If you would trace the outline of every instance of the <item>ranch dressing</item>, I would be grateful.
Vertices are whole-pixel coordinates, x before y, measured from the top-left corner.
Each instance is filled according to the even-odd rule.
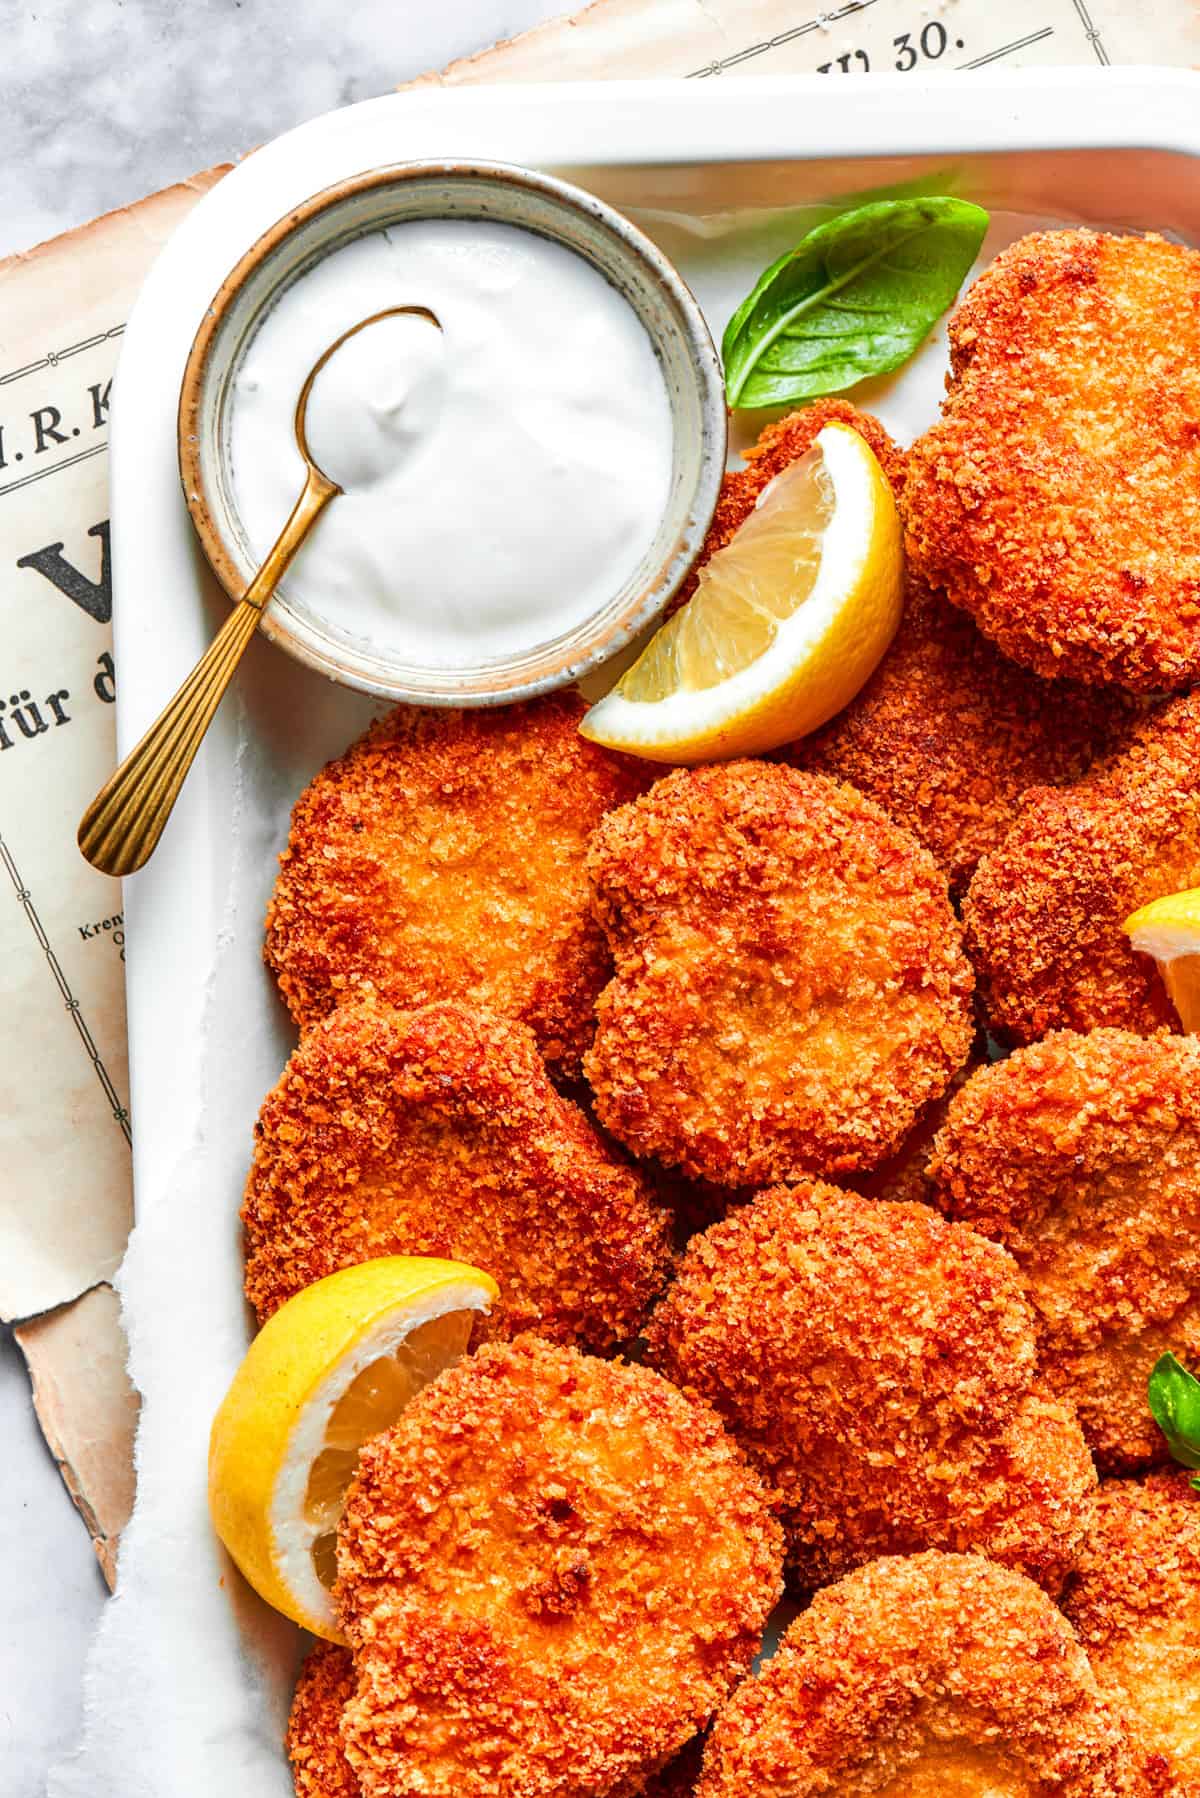
[[[290,602],[343,635],[410,662],[462,667],[531,649],[586,621],[615,596],[650,547],[667,504],[672,473],[672,421],[665,381],[647,333],[628,302],[579,254],[527,230],[486,220],[414,220],[349,242],[302,275],[266,315],[235,374],[229,429],[233,488],[246,535],[259,560],[269,551],[303,484],[304,469],[293,438],[293,415],[303,381],[323,350],[357,322],[390,306],[421,305],[435,312],[442,329],[415,315],[382,320],[352,337],[318,375],[308,401],[307,438],[314,461],[345,490],[330,503],[281,584]]]

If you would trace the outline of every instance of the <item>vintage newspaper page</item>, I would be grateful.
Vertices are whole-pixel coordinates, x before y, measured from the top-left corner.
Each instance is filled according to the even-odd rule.
[[[838,74],[967,70],[996,65],[1158,63],[1189,66],[1200,63],[1200,14],[1193,0],[970,0],[856,0],[838,5],[786,5],[780,0],[597,0],[573,18],[552,22],[424,79],[435,82],[540,81],[639,76],[719,77],[812,72]]]
[[[5,1019],[0,1120],[0,1318],[22,1318],[64,1303],[116,1271],[130,1220],[129,1123],[124,1016],[122,911],[120,885],[88,867],[74,845],[77,817],[114,762],[115,679],[112,654],[106,451],[111,381],[124,318],[158,247],[214,177],[208,175],[6,263],[0,270],[0,784],[0,1014]]]
[[[8,1321],[50,1312],[18,1335],[31,1371],[39,1420],[111,1577],[116,1535],[131,1503],[133,1411],[116,1298],[103,1282],[120,1262],[132,1213],[120,886],[86,865],[74,844],[81,809],[113,767],[115,671],[112,659],[106,451],[111,382],[126,314],[160,245],[220,172],[213,171],[0,265],[0,903],[0,1163],[0,1317]]]
[[[113,738],[105,445],[110,382],[125,313],[160,243],[219,170],[0,266],[0,614],[6,667],[0,678],[0,975],[7,1027],[0,1057],[0,1142],[8,1177],[0,1188],[0,1318],[27,1317],[55,1306],[54,1316],[21,1331],[44,1428],[105,1561],[128,1496],[132,1398],[120,1379],[96,1377],[96,1367],[122,1366],[115,1301],[98,1287],[119,1261],[130,1214],[120,895],[117,885],[90,871],[76,853],[73,830],[85,803],[112,767]],[[528,81],[673,75],[701,80],[785,73],[927,72],[1057,63],[1200,63],[1200,14],[1192,0],[856,0],[825,8],[766,0],[598,0],[583,11],[423,78],[431,82]]]

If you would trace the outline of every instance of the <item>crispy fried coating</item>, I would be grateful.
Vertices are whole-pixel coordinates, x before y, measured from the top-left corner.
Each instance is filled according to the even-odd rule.
[[[573,1077],[592,1032],[593,1000],[610,973],[602,935],[591,918],[583,859],[589,833],[607,810],[641,792],[651,776],[646,766],[584,741],[576,729],[585,705],[576,693],[556,693],[524,705],[466,712],[395,710],[315,778],[297,802],[268,915],[264,953],[297,1025],[305,1029],[347,997],[376,995],[406,1009],[444,998],[468,999],[529,1025],[554,1071]]]
[[[1134,953],[1120,925],[1133,910],[1159,896],[1200,885],[1200,691],[1171,701],[1139,726],[1125,751],[1104,761],[1075,786],[1030,791],[1002,845],[982,861],[963,902],[968,944],[990,1028],[1007,1040],[1025,1044],[1056,1028],[1124,1027],[1143,1034],[1179,1024],[1152,958]]]
[[[645,1179],[604,1145],[578,1108],[555,1091],[525,1027],[452,1001],[402,1013],[369,1001],[343,1007],[306,1033],[259,1114],[255,1152],[242,1211],[246,1235],[246,1293],[262,1321],[301,1288],[340,1268],[389,1253],[444,1255],[478,1266],[496,1277],[502,1293],[480,1333],[509,1335],[535,1324],[545,1335],[604,1349],[634,1334],[670,1268],[669,1218],[653,1203]]]
[[[293,1773],[296,1798],[362,1798],[362,1785],[346,1754],[341,1729],[344,1707],[355,1693],[357,1684],[352,1655],[346,1648],[321,1642],[307,1657],[298,1680],[288,1724],[286,1746]],[[620,1785],[621,1798],[692,1798],[700,1770],[703,1737],[697,1736],[663,1768],[646,1776],[640,1771]]]
[[[640,800],[606,817],[588,854],[597,914],[609,938],[617,975],[598,1000],[596,1038],[585,1064],[601,1123],[637,1154],[655,1156],[691,1177],[736,1186],[801,1175],[871,1168],[897,1147],[923,1106],[943,1091],[970,1048],[972,979],[944,881],[927,852],[869,801],[834,780],[767,763],[743,761],[670,773]]]
[[[598,1798],[644,1791],[646,1780],[700,1729],[750,1662],[780,1587],[781,1538],[761,1484],[710,1409],[689,1400],[648,1369],[594,1360],[526,1336],[511,1345],[490,1344],[440,1377],[409,1405],[394,1428],[365,1446],[339,1531],[337,1605],[354,1654],[359,1686],[343,1720],[346,1743],[366,1798]]]
[[[356,1687],[352,1658],[346,1649],[324,1642],[317,1645],[306,1658],[297,1683],[286,1734],[286,1747],[293,1774],[296,1798],[362,1798],[358,1778],[346,1756],[341,1734],[341,1716]]]
[[[875,1561],[819,1594],[786,1633],[779,1650],[755,1679],[746,1680],[717,1719],[707,1749],[697,1798],[989,1798],[1149,1798],[1167,1789],[1140,1760],[1120,1711],[1105,1698],[1071,1629],[1043,1592],[1027,1579],[975,1555],[931,1553]]]
[[[1130,1715],[1147,1753],[1165,1757],[1176,1780],[1169,1789],[1180,1798],[1200,1793],[1200,1499],[1182,1469],[1153,1473],[1143,1482],[1113,1481],[1102,1484],[1090,1531],[1064,1596],[1063,1607],[1077,1631],[1101,1685]]]
[[[907,555],[914,571],[968,612],[1002,651],[1043,675],[1118,684],[1145,693],[1179,688],[1200,679],[1200,253],[1151,236],[1128,238],[1071,229],[1030,234],[1002,253],[971,288],[950,321],[951,373],[942,419],[910,448],[904,495]]]
[[[1051,684],[1007,659],[979,632],[969,618],[910,575],[899,631],[874,675],[841,714],[788,752],[796,765],[831,774],[856,786],[929,849],[957,895],[966,887],[981,857],[1000,844],[1026,788],[1074,781],[1131,726],[1133,706],[1126,696],[1066,681]]]
[[[693,1240],[647,1331],[650,1361],[678,1384],[712,1402],[781,1498],[792,1582],[803,1589],[821,1586],[879,1554],[974,1547],[1056,1589],[1082,1536],[1096,1481],[1072,1408],[1037,1392],[1033,1319],[1007,1252],[965,1227],[946,1223],[927,1206],[875,1201],[816,1182],[770,1189]]]
[[[1017,1262],[1037,1319],[1040,1362],[1048,1386],[1075,1403],[1086,1439],[1103,1471],[1126,1471],[1166,1458],[1166,1445],[1147,1406],[1146,1385],[1153,1363],[1169,1348],[1186,1361],[1200,1358],[1200,1039],[1100,1030],[1084,1035],[1062,1031],[976,1073],[952,1102],[929,1165],[933,1195],[941,1211],[1005,1245]]]
[[[675,610],[694,594],[700,568],[719,550],[725,547],[753,510],[764,489],[781,471],[806,452],[828,423],[843,423],[856,431],[870,447],[893,488],[897,493],[903,485],[905,458],[879,420],[840,398],[822,398],[766,426],[755,443],[744,451],[744,466],[726,472],[714,515],[694,568],[682,585],[670,610]]]
[[[945,1122],[952,1101],[977,1068],[987,1065],[983,1042],[977,1042],[943,1094],[926,1106],[896,1152],[870,1173],[845,1176],[839,1183],[870,1197],[910,1203],[931,1203],[929,1163],[937,1133]]]

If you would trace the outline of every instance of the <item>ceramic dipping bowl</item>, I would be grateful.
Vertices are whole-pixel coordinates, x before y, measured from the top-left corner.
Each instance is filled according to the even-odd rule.
[[[240,599],[258,564],[241,519],[229,449],[232,385],[261,321],[285,291],[316,263],[354,238],[415,218],[473,218],[523,227],[560,243],[587,259],[631,305],[649,335],[665,378],[673,421],[673,468],[668,502],[651,546],[619,590],[584,623],[519,653],[460,667],[428,666],[339,632],[336,619],[289,602],[286,575],[263,615],[261,631],[280,647],[336,681],[388,699],[428,706],[479,706],[522,699],[580,679],[626,646],[661,612],[688,572],[701,548],[717,500],[726,457],[727,418],[720,363],[702,314],[691,292],[665,256],[623,216],[584,190],[541,173],[499,164],[429,162],[382,167],[340,182],[301,204],[262,236],[234,267],[209,307],[186,366],[179,406],[179,459],[183,491],[204,551],[229,596]]]

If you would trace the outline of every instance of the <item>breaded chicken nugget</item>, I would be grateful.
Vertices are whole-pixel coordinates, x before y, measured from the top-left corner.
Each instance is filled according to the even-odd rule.
[[[604,1349],[635,1333],[670,1269],[669,1218],[652,1201],[645,1180],[604,1145],[577,1107],[556,1093],[525,1027],[452,1001],[404,1013],[364,1001],[345,1006],[306,1033],[260,1113],[254,1159],[242,1211],[246,1234],[246,1293],[262,1321],[301,1288],[338,1269],[377,1256],[399,1253],[443,1255],[479,1266],[498,1280],[501,1298],[479,1327],[482,1333],[509,1335],[534,1324],[546,1335]]]
[[[872,678],[849,705],[815,734],[794,744],[788,756],[798,765],[834,775],[855,785],[928,848],[958,894],[965,888],[981,856],[998,846],[1013,819],[1022,793],[1033,785],[1058,785],[1080,778],[1097,755],[1114,746],[1132,722],[1133,706],[1125,696],[1067,681],[1051,684],[1010,661],[980,634],[969,618],[910,575],[899,631]]]
[[[1142,1483],[1115,1480],[1102,1485],[1090,1530],[1062,1603],[1088,1654],[1101,1687],[1130,1714],[1147,1753],[1165,1757],[1175,1778],[1168,1790],[1180,1798],[1200,1792],[1200,1499],[1182,1470],[1152,1474]]]
[[[694,1240],[647,1330],[650,1361],[678,1384],[712,1402],[781,1498],[792,1580],[802,1589],[823,1585],[881,1553],[974,1547],[1057,1590],[1081,1538],[1097,1482],[1072,1408],[1036,1392],[1034,1322],[1010,1256],[968,1228],[947,1224],[927,1207],[873,1200],[812,1182],[771,1189]]]
[[[1061,1031],[974,1075],[952,1103],[929,1166],[934,1200],[943,1212],[1003,1244],[1016,1260],[1037,1319],[1041,1368],[1050,1389],[1074,1401],[1086,1439],[1103,1471],[1125,1471],[1166,1458],[1166,1445],[1147,1405],[1146,1384],[1155,1360],[1169,1348],[1186,1361],[1200,1358],[1200,1039],[1101,1030],[1084,1035]]]
[[[510,1345],[490,1344],[437,1379],[409,1404],[395,1427],[365,1446],[339,1531],[336,1603],[354,1654],[358,1686],[343,1719],[347,1750],[367,1798],[596,1798],[633,1793],[702,1727],[750,1662],[780,1587],[781,1538],[762,1487],[714,1415],[644,1368],[593,1360],[527,1336]]]
[[[346,1649],[322,1641],[306,1658],[296,1686],[285,1740],[297,1798],[362,1798],[358,1777],[347,1759],[341,1736],[341,1721],[345,1706],[354,1693],[356,1684],[352,1658]]]
[[[344,1709],[357,1688],[353,1660],[347,1649],[322,1642],[307,1656],[298,1681],[289,1720],[286,1745],[292,1768],[297,1798],[362,1798],[362,1786],[346,1754],[341,1731]],[[642,1784],[640,1775],[620,1785],[621,1794],[644,1794],[644,1798],[690,1798],[699,1776],[703,1738],[697,1737],[660,1772],[651,1773]]]
[[[848,781],[879,804],[929,849],[957,893],[964,887],[981,855],[999,842],[1026,787],[1077,779],[1100,750],[1110,745],[1129,711],[1128,701],[1073,683],[1050,685],[1000,654],[964,615],[918,580],[909,578],[900,629],[876,672],[855,700],[822,729],[792,747],[789,760]],[[898,494],[904,484],[905,458],[876,419],[841,400],[827,398],[768,426],[746,456],[748,467],[729,472],[697,568],[732,539],[770,480],[810,448],[820,430],[831,421],[844,422],[866,439]],[[695,589],[694,575],[680,599]]]
[[[1104,1696],[1068,1623],[1033,1583],[978,1556],[934,1553],[876,1561],[817,1595],[758,1676],[743,1683],[716,1721],[706,1753],[698,1798],[993,1798],[1148,1798],[1166,1789],[1139,1759],[1121,1714]]]
[[[598,916],[609,938],[617,973],[598,1001],[596,1038],[585,1065],[601,1123],[637,1154],[655,1156],[693,1177],[731,1185],[874,1166],[896,1148],[924,1105],[943,1091],[971,1046],[971,978],[944,880],[926,851],[853,788],[774,764],[745,761],[671,772],[640,800],[609,815],[596,833],[588,858]]]
[[[1146,694],[1200,680],[1200,255],[1155,236],[1124,237],[1072,230],[1032,233],[1005,250],[973,285],[949,323],[952,371],[942,419],[909,450],[904,497],[907,554],[914,571],[968,612],[1005,653],[1043,675],[1118,684]]]
[[[1179,1025],[1152,958],[1134,952],[1120,925],[1132,911],[1155,897],[1200,885],[1200,697],[1200,691],[1168,703],[1138,728],[1125,752],[1103,762],[1074,787],[1031,790],[1001,846],[983,860],[968,891],[962,912],[986,1015],[993,1031],[1011,1041],[1028,1042],[1058,1027],[1086,1030],[1110,1024],[1143,1033]]]
[[[646,766],[584,741],[576,728],[585,708],[577,694],[556,693],[528,704],[466,712],[398,710],[374,725],[346,754],[326,767],[299,798],[267,918],[265,954],[297,1025],[305,1029],[345,998],[374,995],[406,1008],[445,998],[465,998],[528,1024],[550,1066],[572,1078],[591,1035],[593,1002],[610,971],[601,933],[591,918],[583,859],[587,839],[605,811],[642,791],[651,776]]]

